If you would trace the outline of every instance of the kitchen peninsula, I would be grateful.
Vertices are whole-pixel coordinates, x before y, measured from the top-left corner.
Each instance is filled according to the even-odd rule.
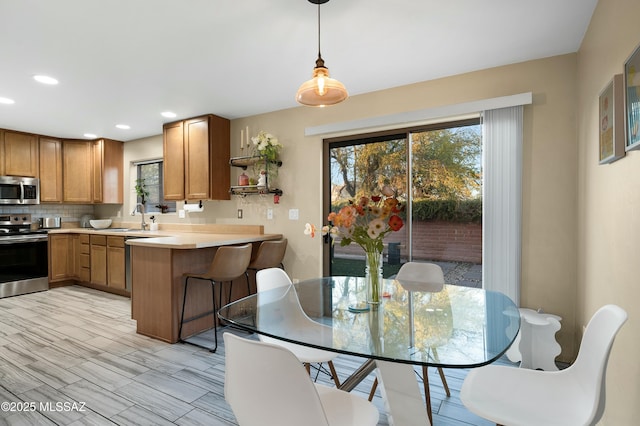
[[[189,272],[204,272],[210,264],[219,246],[252,243],[254,255],[262,241],[282,238],[282,234],[265,234],[263,225],[232,225],[210,224],[206,225],[170,225],[158,231],[143,231],[133,228],[109,228],[100,230],[81,228],[71,228],[52,231],[49,236],[50,240],[71,236],[112,239],[121,238],[129,250],[130,288],[119,290],[112,290],[109,285],[99,286],[92,284],[90,279],[75,279],[78,284],[126,295],[130,289],[132,314],[132,318],[137,321],[137,333],[172,343],[177,342],[184,287],[183,274]],[[185,317],[211,310],[211,285],[203,281],[201,285],[190,286]],[[213,323],[213,315],[209,315],[185,325],[183,332],[185,336],[210,328]],[[232,300],[248,295],[244,277],[233,282]],[[224,283],[223,295],[228,294],[229,283]],[[54,275],[50,271],[50,283],[57,281],[51,279]]]
[[[131,290],[132,308],[132,318],[137,321],[137,333],[172,343],[177,342],[184,287],[183,273],[205,271],[210,264],[219,246],[252,243],[254,254],[262,241],[282,238],[281,234],[264,234],[263,226],[239,225],[209,225],[206,232],[185,232],[175,233],[171,236],[129,239],[126,243],[131,246],[131,266],[132,286]],[[211,285],[204,281],[201,286],[190,286],[189,299],[185,309],[185,317],[190,317],[211,310]],[[183,332],[185,336],[210,328],[214,320],[213,315],[209,315],[184,325]],[[243,276],[232,287],[232,299],[247,296],[247,287]],[[223,294],[227,294],[229,283],[224,283]]]

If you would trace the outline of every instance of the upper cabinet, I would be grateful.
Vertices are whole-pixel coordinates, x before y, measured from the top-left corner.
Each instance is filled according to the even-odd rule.
[[[119,204],[123,203],[123,163],[124,159],[122,142],[106,139],[101,139],[93,142],[93,202],[107,204]]]
[[[92,142],[80,140],[63,140],[63,202],[92,204],[93,199],[92,192],[93,174],[92,176],[93,167]]]
[[[38,138],[36,135],[6,130],[0,131],[0,155],[0,175],[39,177],[39,172],[38,167],[39,163]]]
[[[226,200],[230,198],[228,190],[230,182],[230,170],[229,166],[230,150],[230,124],[229,120],[211,114],[203,116],[163,125],[164,153],[164,199],[169,200]]]
[[[39,147],[40,165],[39,169],[40,179],[40,201],[44,203],[49,202],[55,202],[59,203],[63,201],[62,186],[62,144],[61,140],[41,136],[39,139]]]

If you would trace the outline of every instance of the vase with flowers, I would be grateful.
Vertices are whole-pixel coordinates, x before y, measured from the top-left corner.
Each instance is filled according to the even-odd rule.
[[[363,196],[356,202],[352,200],[338,211],[330,213],[327,219],[331,224],[323,226],[321,231],[322,235],[330,235],[333,239],[341,237],[340,245],[344,246],[355,243],[362,247],[365,253],[365,279],[367,286],[367,303],[375,305],[380,304],[382,293],[382,255],[384,246],[383,239],[388,233],[400,230],[404,224],[402,218],[398,215],[405,207],[397,200],[394,189],[386,185],[381,189],[381,195]],[[305,234],[315,236],[316,229],[314,225],[306,223]]]
[[[257,135],[251,138],[255,154],[266,159],[270,163],[277,163],[282,145],[275,136],[267,132],[260,130]],[[275,186],[275,179],[278,173],[278,166],[275,164],[268,164],[266,172],[270,188]],[[259,169],[254,170],[258,179],[261,175],[265,165],[256,164]]]

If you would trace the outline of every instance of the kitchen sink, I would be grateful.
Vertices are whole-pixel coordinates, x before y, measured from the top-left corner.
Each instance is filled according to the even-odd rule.
[[[112,232],[125,232],[134,230],[135,229],[127,228],[107,228],[103,229],[100,229],[95,231]]]

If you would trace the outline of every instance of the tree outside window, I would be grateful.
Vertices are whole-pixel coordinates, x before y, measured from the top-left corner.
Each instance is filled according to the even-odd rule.
[[[163,162],[160,160],[156,161],[136,164],[137,172],[137,183],[143,184],[148,194],[145,198],[145,212],[159,212],[164,213],[176,211],[176,203],[171,201],[165,201],[163,198]],[[136,202],[140,204],[141,200],[139,195]]]

